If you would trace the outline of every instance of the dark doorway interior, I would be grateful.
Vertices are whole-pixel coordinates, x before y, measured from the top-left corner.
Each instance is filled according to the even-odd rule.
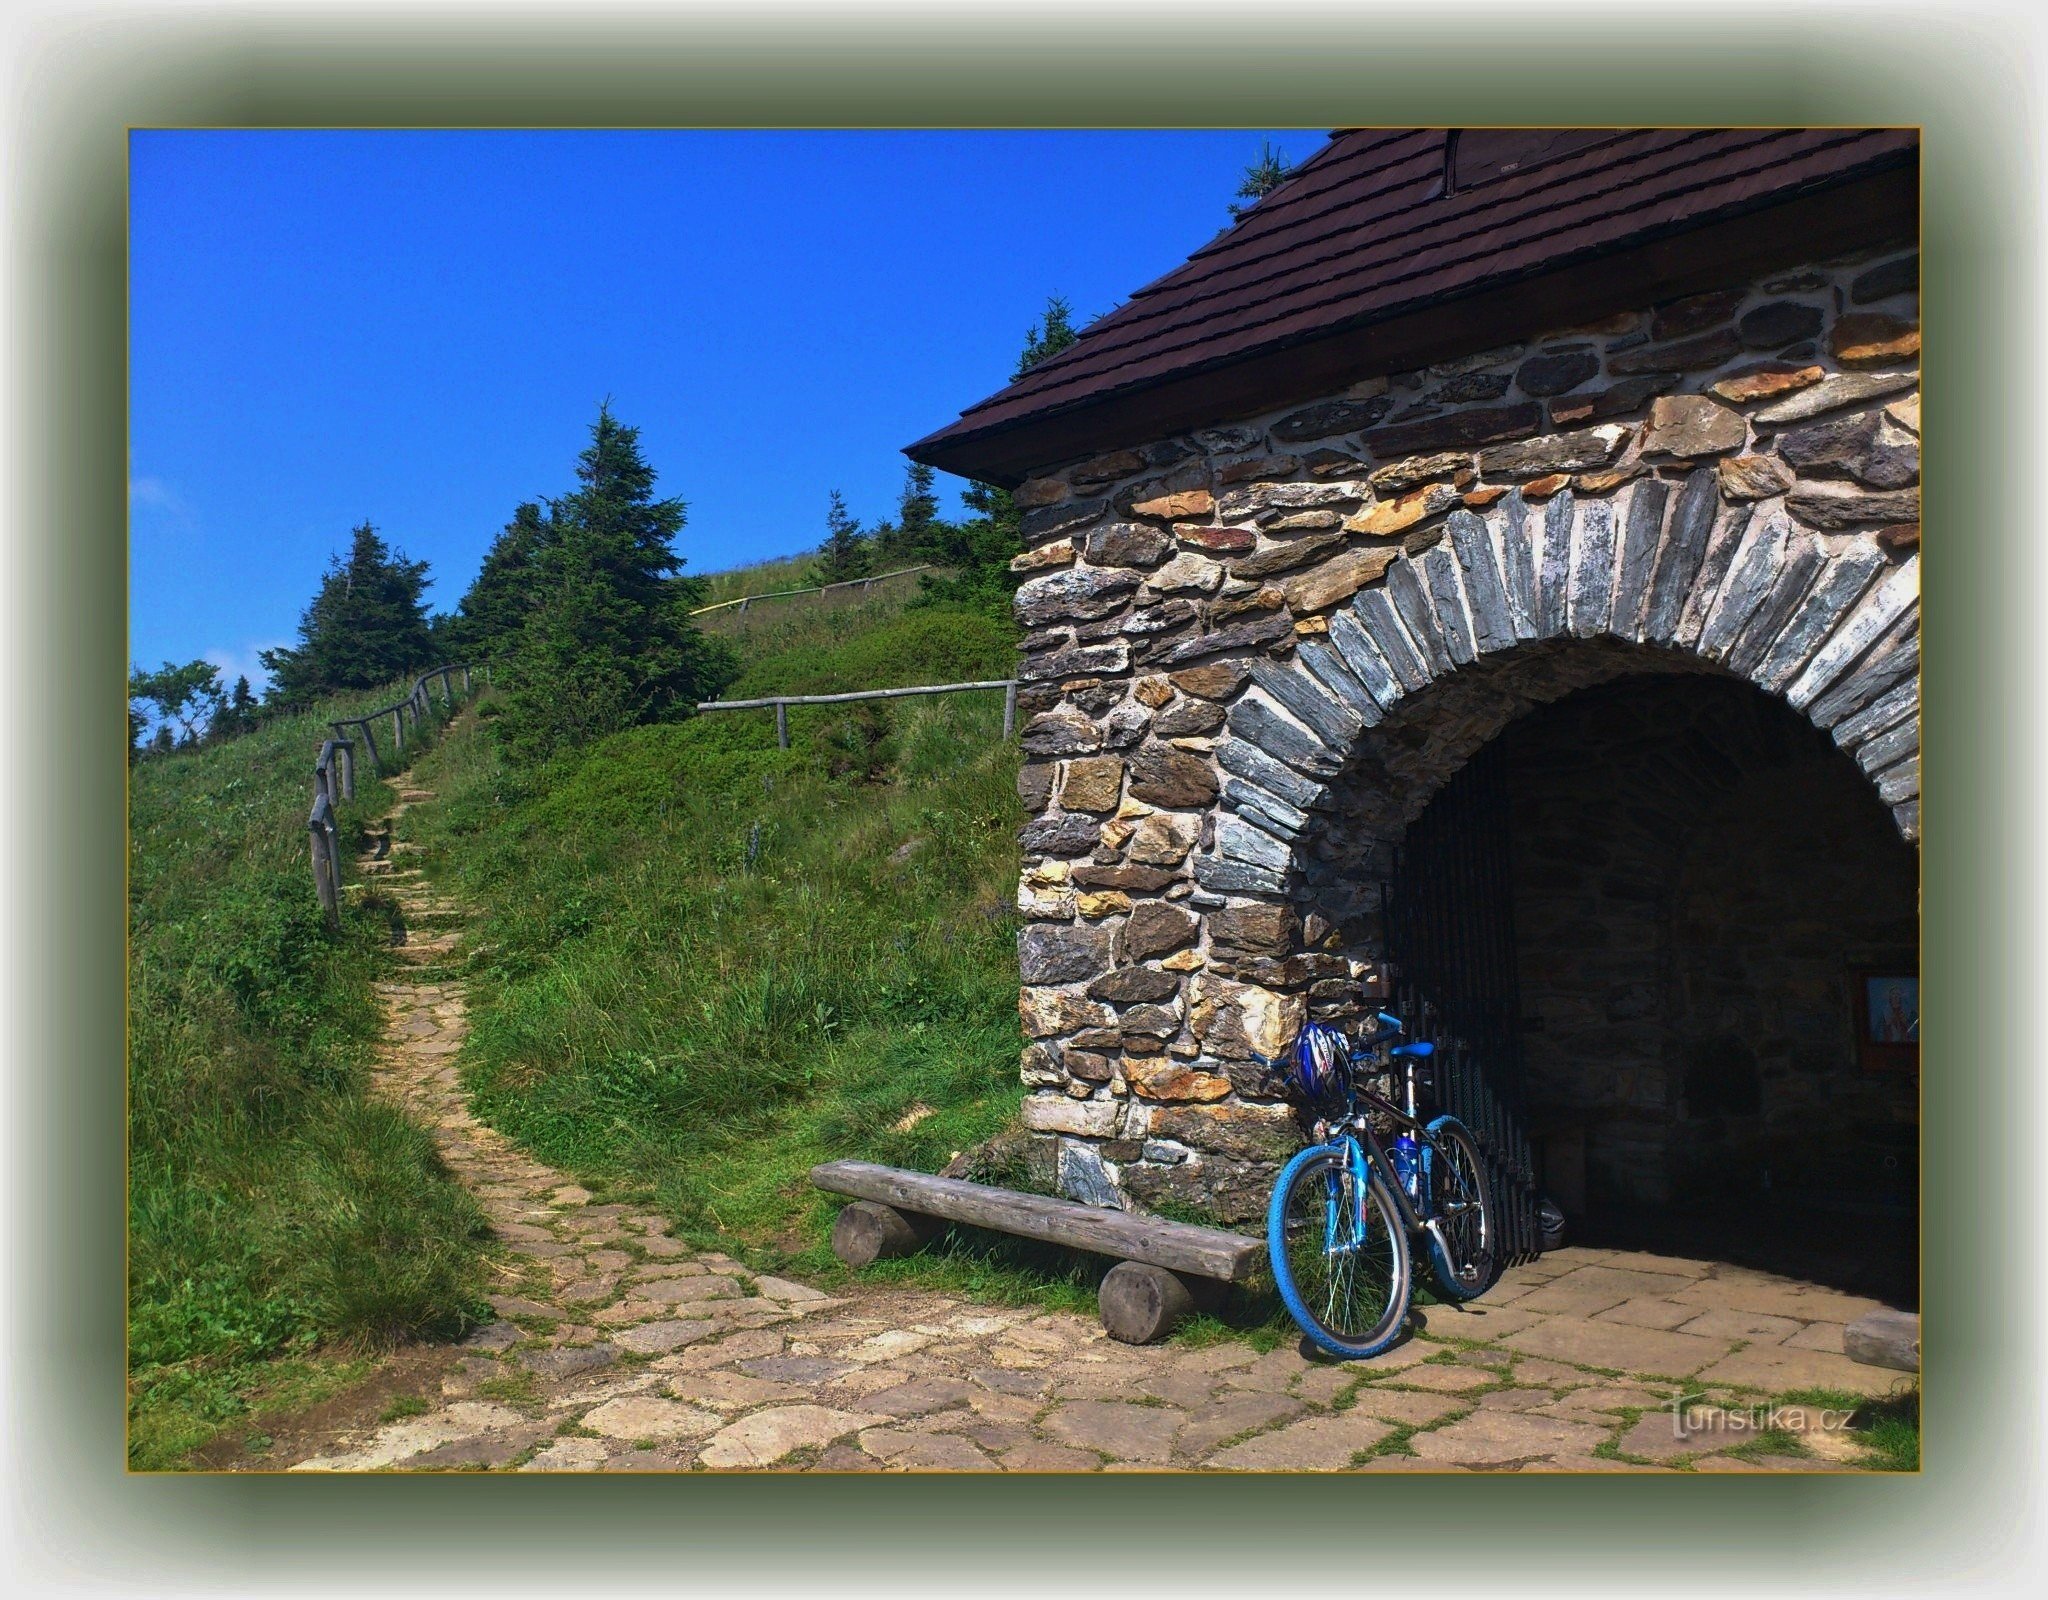
[[[1914,1050],[1869,1050],[1857,1017],[1883,994],[1901,998],[1884,980],[1918,973],[1917,858],[1857,768],[1797,713],[1747,684],[1715,675],[1626,676],[1541,707],[1512,725],[1434,800],[1404,841],[1389,933],[1412,954],[1411,975],[1446,1014],[1462,1020],[1528,1140],[1542,1188],[1566,1209],[1578,1242],[1707,1254],[1897,1299],[1911,1298],[1917,1224],[1918,1081]],[[1463,910],[1430,907],[1423,883],[1462,891]]]

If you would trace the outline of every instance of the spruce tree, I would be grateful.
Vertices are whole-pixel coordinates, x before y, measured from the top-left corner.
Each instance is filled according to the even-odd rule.
[[[552,510],[535,501],[519,504],[511,521],[496,536],[477,575],[445,629],[447,655],[467,661],[488,661],[507,649],[519,633],[536,601],[535,585],[543,553],[554,536]]]
[[[684,578],[673,542],[685,522],[684,502],[654,497],[656,475],[639,451],[638,430],[620,423],[604,404],[576,468],[580,488],[552,504],[546,532],[517,587],[531,597],[507,655],[505,707],[499,722],[509,750],[517,759],[538,760],[634,724],[683,718],[730,680],[736,668],[729,649],[704,637],[687,614],[702,597],[702,581]]]
[[[904,556],[921,557],[931,554],[939,522],[934,469],[923,463],[911,462],[899,503],[897,540]]]
[[[1240,186],[1236,192],[1236,199],[1245,203],[1228,206],[1233,220],[1238,222],[1255,207],[1260,200],[1294,175],[1283,154],[1268,141],[1263,141],[1260,156],[1256,162],[1244,169]]]
[[[867,576],[872,572],[871,546],[856,520],[848,513],[841,492],[831,490],[826,520],[827,536],[819,548],[817,561],[812,568],[812,581],[819,585],[843,582]]]
[[[296,705],[329,693],[383,686],[432,664],[432,639],[423,600],[429,568],[425,561],[410,561],[387,544],[367,521],[353,530],[348,557],[336,557],[300,621],[298,646],[261,652],[260,659],[273,678],[269,698],[278,703]]]
[[[208,725],[208,739],[214,741],[236,737],[253,731],[259,720],[258,703],[246,675],[238,675],[232,688]]]

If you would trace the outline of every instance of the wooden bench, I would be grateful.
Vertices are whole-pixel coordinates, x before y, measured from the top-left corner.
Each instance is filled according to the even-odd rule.
[[[837,1161],[812,1168],[811,1180],[821,1190],[854,1198],[835,1222],[832,1239],[835,1254],[849,1266],[864,1267],[878,1259],[913,1254],[952,1221],[1118,1258],[1099,1288],[1099,1309],[1106,1332],[1122,1342],[1145,1344],[1164,1337],[1191,1311],[1216,1299],[1223,1284],[1244,1280],[1264,1262],[1265,1242],[1241,1234],[856,1161]]]

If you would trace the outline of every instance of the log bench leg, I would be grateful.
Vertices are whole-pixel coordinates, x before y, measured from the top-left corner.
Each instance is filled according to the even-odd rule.
[[[1215,1280],[1177,1273],[1158,1267],[1128,1261],[1119,1263],[1106,1274],[1099,1288],[1099,1311],[1104,1328],[1112,1338],[1124,1343],[1147,1344],[1166,1337],[1189,1315],[1214,1303],[1221,1287]]]
[[[842,1209],[832,1228],[832,1248],[839,1259],[850,1267],[865,1267],[877,1260],[913,1254],[944,1230],[946,1224],[940,1219],[905,1211],[878,1202],[856,1201]]]

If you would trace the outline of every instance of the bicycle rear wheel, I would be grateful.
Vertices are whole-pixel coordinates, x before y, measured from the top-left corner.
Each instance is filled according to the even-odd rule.
[[[1394,1203],[1376,1175],[1361,1187],[1343,1146],[1317,1145],[1298,1153],[1280,1173],[1269,1208],[1268,1235],[1270,1264],[1283,1302],[1295,1321],[1315,1344],[1337,1356],[1356,1359],[1375,1355],[1389,1346],[1400,1332],[1410,1299],[1411,1267],[1407,1242]]]
[[[1474,1298],[1491,1286],[1496,1272],[1495,1213],[1487,1166],[1470,1132],[1454,1118],[1446,1115],[1429,1124],[1429,1216],[1439,1223],[1429,1230],[1432,1277],[1443,1292],[1459,1301]]]

